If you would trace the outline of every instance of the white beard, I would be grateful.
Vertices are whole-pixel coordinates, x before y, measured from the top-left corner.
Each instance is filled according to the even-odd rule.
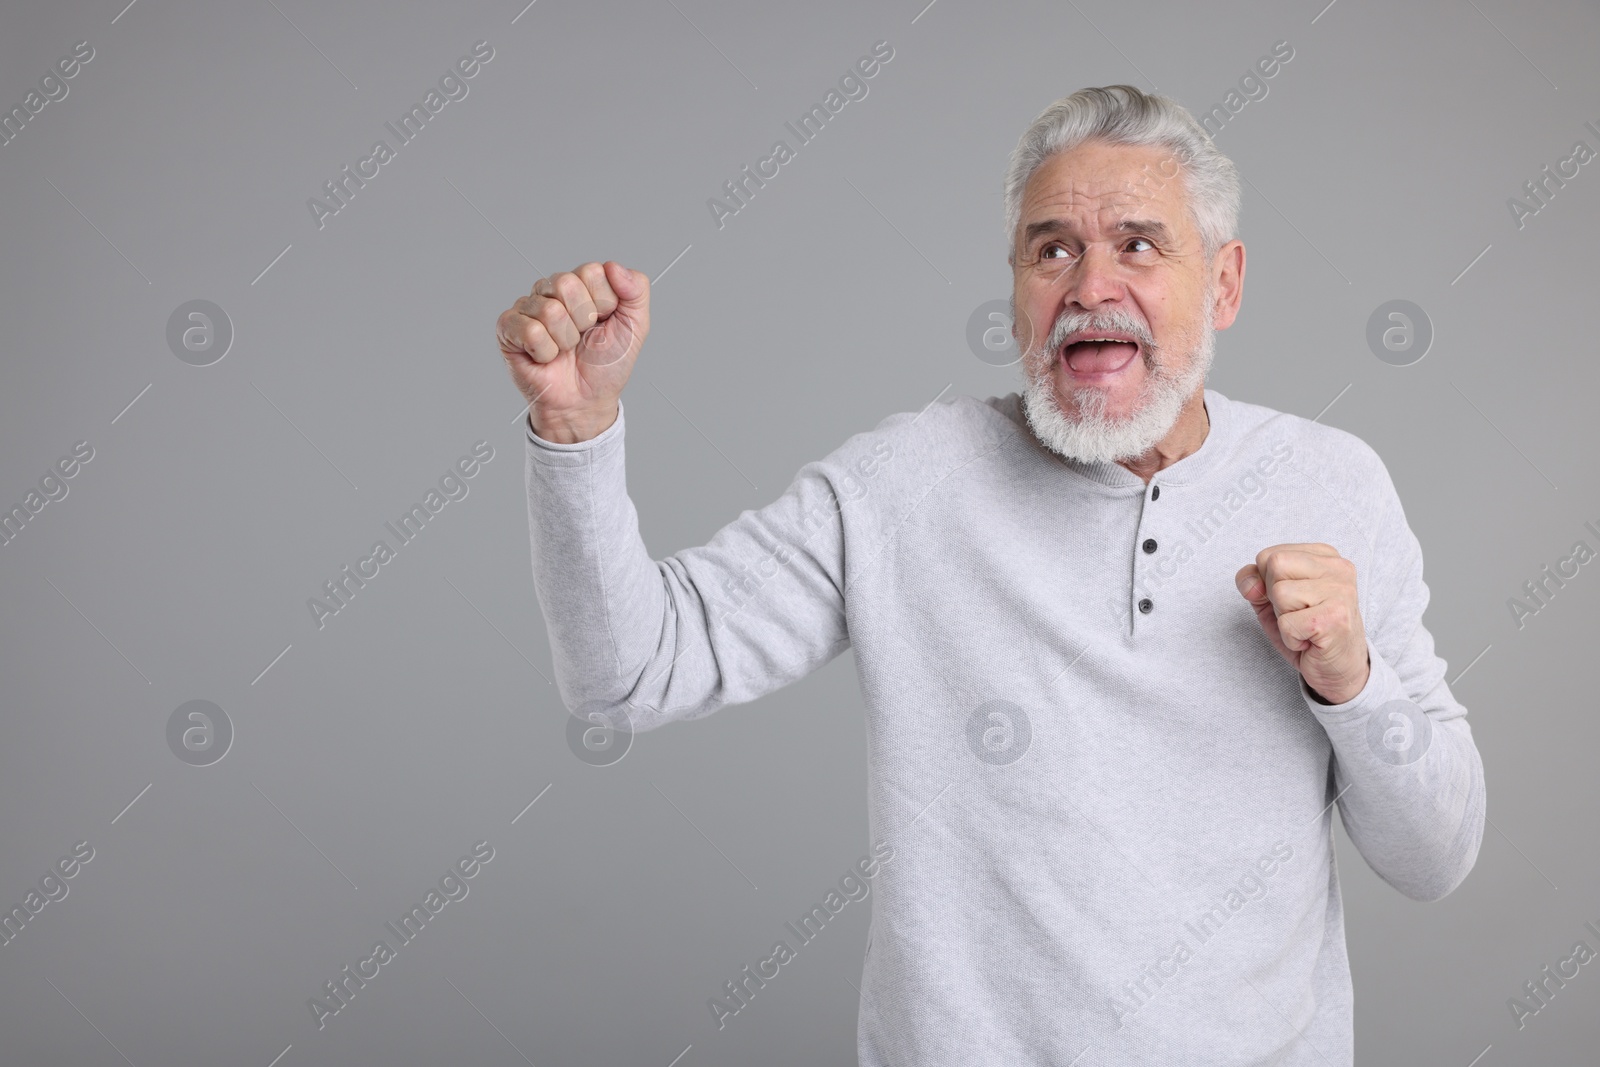
[[[1170,370],[1174,362],[1155,346],[1146,326],[1121,309],[1098,315],[1062,312],[1043,347],[1027,353],[1021,361],[1026,385],[1023,394],[1023,409],[1032,430],[1045,447],[1066,458],[1090,463],[1130,460],[1146,454],[1171,431],[1188,399],[1203,386],[1215,355],[1214,298],[1208,291],[1200,338],[1190,351],[1185,369],[1175,376]],[[1080,411],[1077,420],[1065,416],[1056,398],[1054,356],[1069,334],[1080,329],[1117,331],[1139,336],[1148,371],[1131,415],[1118,419],[1106,415],[1106,392],[1090,385],[1078,388],[1073,397]]]

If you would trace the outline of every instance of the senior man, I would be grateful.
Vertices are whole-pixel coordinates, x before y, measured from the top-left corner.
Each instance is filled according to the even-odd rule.
[[[498,320],[498,342],[529,408],[526,467],[534,582],[549,632],[558,687],[569,708],[639,732],[758,699],[853,648],[867,711],[870,835],[893,852],[880,867],[861,988],[857,1050],[864,1065],[1351,1065],[1353,996],[1331,832],[1334,806],[1365,861],[1389,884],[1418,902],[1448,895],[1474,865],[1485,823],[1483,765],[1422,618],[1428,599],[1420,550],[1381,458],[1355,435],[1206,389],[1216,332],[1235,321],[1245,276],[1237,173],[1187,111],[1167,98],[1118,85],[1077,91],[1042,112],[1014,151],[1004,191],[1024,389],[999,398],[959,397],[888,417],[802,469],[780,498],[727,524],[704,545],[651,559],[625,488],[622,390],[648,330],[648,279],[609,260],[543,279]],[[750,971],[729,993],[742,1004],[762,982]]]

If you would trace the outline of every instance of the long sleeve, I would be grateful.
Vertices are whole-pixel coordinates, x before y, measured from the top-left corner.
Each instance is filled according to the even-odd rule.
[[[1334,750],[1334,788],[1345,829],[1367,862],[1385,881],[1415,901],[1435,901],[1454,891],[1474,865],[1486,821],[1484,769],[1462,706],[1453,696],[1445,679],[1446,662],[1435,653],[1433,638],[1421,621],[1429,599],[1420,544],[1408,525],[1392,481],[1377,454],[1371,452],[1370,500],[1363,502],[1371,541],[1369,572],[1362,608],[1371,663],[1369,679],[1361,692],[1344,704],[1326,705],[1316,701],[1302,679],[1301,694],[1330,737]]]
[[[537,438],[525,420],[527,497],[534,583],[549,635],[558,690],[570,710],[582,715],[587,709],[625,710],[634,732],[708,714],[723,706],[749,702],[807,675],[839,654],[849,643],[844,610],[844,520],[850,471],[844,449],[802,468],[781,498],[758,510],[746,510],[704,544],[653,561],[639,533],[637,514],[625,488],[624,414],[614,424],[590,441],[562,445]]]

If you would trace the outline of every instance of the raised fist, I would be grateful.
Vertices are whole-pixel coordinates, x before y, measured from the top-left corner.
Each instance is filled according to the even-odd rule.
[[[516,385],[528,402],[532,429],[542,439],[565,444],[587,440],[610,428],[618,414],[617,400],[627,380],[649,328],[649,280],[644,274],[608,261],[590,263],[537,280],[529,295],[519,299],[497,319],[497,338]]]

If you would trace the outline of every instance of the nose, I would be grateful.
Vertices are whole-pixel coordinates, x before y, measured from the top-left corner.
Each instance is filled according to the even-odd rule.
[[[1089,245],[1068,272],[1068,286],[1065,298],[1067,304],[1088,311],[1106,303],[1120,301],[1125,293],[1125,285],[1115,253],[1103,245],[1097,243]]]

